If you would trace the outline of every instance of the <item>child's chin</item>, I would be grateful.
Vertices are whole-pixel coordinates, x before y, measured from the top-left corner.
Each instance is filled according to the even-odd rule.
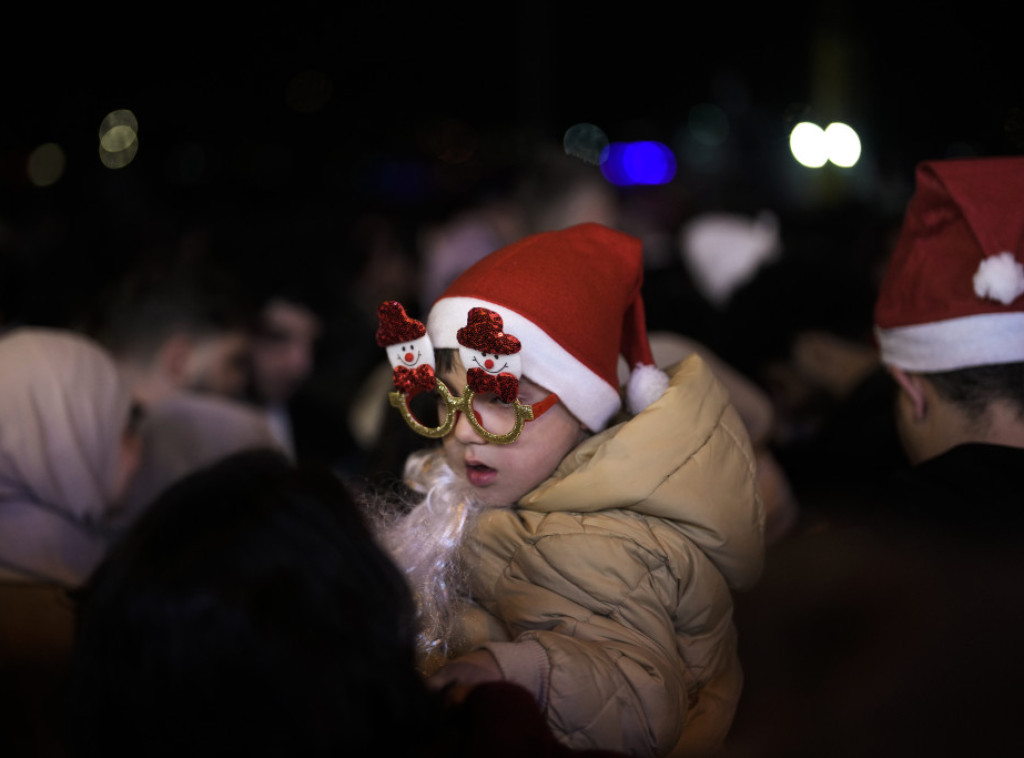
[[[474,486],[473,491],[478,502],[483,506],[489,508],[498,508],[507,507],[514,505],[514,501],[509,495],[498,488],[478,487]]]

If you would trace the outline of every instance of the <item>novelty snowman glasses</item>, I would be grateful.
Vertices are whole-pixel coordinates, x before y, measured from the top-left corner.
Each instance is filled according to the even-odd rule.
[[[467,371],[467,384],[460,397],[455,397],[444,382],[435,376],[434,349],[421,321],[408,317],[400,303],[390,300],[378,308],[377,344],[385,349],[394,371],[393,380],[396,390],[389,393],[390,404],[400,411],[408,426],[420,435],[433,439],[442,438],[453,430],[461,410],[477,435],[494,444],[509,444],[518,439],[526,422],[537,419],[559,400],[553,393],[533,405],[522,404],[518,398],[519,380],[522,374],[519,339],[503,332],[503,321],[499,314],[484,308],[471,308],[466,325],[457,331],[460,358]],[[431,417],[436,410],[437,420]]]

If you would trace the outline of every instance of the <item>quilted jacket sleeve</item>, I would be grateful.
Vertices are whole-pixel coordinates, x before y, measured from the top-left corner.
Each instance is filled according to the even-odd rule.
[[[696,680],[677,637],[689,633],[713,637],[716,625],[729,625],[731,604],[725,583],[699,550],[671,528],[657,535],[643,518],[627,514],[547,514],[536,524],[519,522],[518,536],[507,522],[498,529],[510,542],[491,542],[498,549],[482,556],[484,574],[495,577],[492,592],[476,599],[505,625],[514,641],[483,644],[496,658],[506,678],[533,691],[554,730],[574,748],[599,747],[645,756],[664,755],[676,744],[685,721],[690,691]],[[515,519],[511,513],[492,514],[492,519]]]

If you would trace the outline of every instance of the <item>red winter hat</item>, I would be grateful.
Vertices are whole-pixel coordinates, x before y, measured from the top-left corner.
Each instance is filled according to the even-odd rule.
[[[557,394],[565,406],[591,430],[600,430],[621,406],[617,369],[620,352],[634,369],[628,394],[632,411],[636,413],[663,392],[668,378],[655,368],[647,339],[641,289],[643,269],[642,248],[640,240],[592,222],[564,229],[536,234],[496,251],[470,267],[454,281],[434,305],[427,320],[427,329],[435,348],[458,348],[458,331],[466,325],[472,308],[485,308],[501,316],[504,333],[520,340],[523,375]]]
[[[880,290],[875,312],[875,325],[883,362],[909,371],[940,372],[975,366],[1024,361],[1024,157],[945,160],[921,163],[917,168],[915,193],[908,206],[900,234]]]

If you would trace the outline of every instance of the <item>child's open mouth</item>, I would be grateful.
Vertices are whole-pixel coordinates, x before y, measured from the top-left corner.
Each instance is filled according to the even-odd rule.
[[[496,479],[498,473],[497,470],[479,463],[470,463],[466,462],[466,475],[468,480],[472,485],[477,487],[489,485]]]

